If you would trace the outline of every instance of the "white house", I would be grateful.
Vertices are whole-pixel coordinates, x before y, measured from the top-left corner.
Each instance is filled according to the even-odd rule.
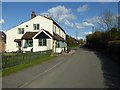
[[[51,18],[52,17],[39,15],[36,16],[34,12],[32,12],[31,17],[31,19],[6,31],[6,52],[15,52],[19,50],[26,51],[33,51],[33,52],[49,50],[54,50],[55,53],[59,53],[63,51],[64,51],[67,46],[66,39],[66,34],[64,30]]]

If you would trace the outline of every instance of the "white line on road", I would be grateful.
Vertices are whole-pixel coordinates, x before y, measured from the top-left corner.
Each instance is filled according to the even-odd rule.
[[[30,83],[36,79],[41,75],[47,72],[48,72],[53,69],[57,66],[63,62],[61,61],[55,65],[47,70],[46,70],[42,73],[39,74],[31,80],[19,86],[18,87],[18,88],[22,88]]]
[[[51,70],[63,62],[61,61],[49,69],[44,72],[47,72]]]

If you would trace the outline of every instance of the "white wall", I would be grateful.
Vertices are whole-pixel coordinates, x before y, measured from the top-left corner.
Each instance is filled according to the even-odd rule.
[[[47,39],[47,46],[40,46],[39,47],[38,42],[39,44],[38,39],[34,39],[33,42],[33,52],[41,51],[50,50],[52,49],[52,39]]]
[[[16,42],[14,42],[15,39],[19,39],[23,36],[21,35],[22,34],[18,35],[18,31],[17,28],[14,28],[6,32],[6,52],[8,52],[17,51],[18,49],[16,45]]]
[[[15,27],[11,29],[6,32],[7,37],[6,40],[6,52],[8,52],[17,51],[18,49],[16,46],[16,42],[13,41],[16,39],[22,39],[20,38],[24,35],[22,34],[18,34],[18,28],[24,28],[25,32],[24,33],[29,31],[34,32],[38,31],[36,32],[40,31],[38,30],[33,30],[33,24],[40,24],[40,30],[42,29],[44,29],[48,31],[53,35],[53,30],[55,29],[55,25],[56,27],[56,32],[59,36],[59,29],[61,33],[60,36],[63,37],[66,41],[66,36],[65,34],[59,27],[54,24],[53,25],[53,21],[45,18],[42,16],[38,16],[34,18],[29,20],[26,22]],[[52,43],[53,45],[52,41],[53,42],[52,40],[47,40],[47,43],[50,44],[46,46],[48,47],[41,46],[43,47],[37,47],[38,45],[38,43],[35,43],[38,41],[34,40],[33,39],[33,43],[34,45],[32,46],[36,48],[32,50],[35,51],[42,50],[40,51],[45,50],[46,50],[50,48],[51,50],[52,48]],[[28,25],[28,27],[25,26]]]
[[[33,42],[33,52],[42,51],[47,50],[47,46],[38,46],[38,39],[34,39]]]
[[[56,53],[61,53],[63,49],[64,48],[56,48]]]
[[[16,42],[13,41],[16,39],[22,39],[20,38],[24,35],[22,34],[18,34],[18,28],[24,28],[25,32],[24,33],[29,31],[33,32],[40,31],[38,30],[33,30],[33,24],[40,24],[40,30],[43,29],[47,30],[48,31],[52,34],[53,34],[53,21],[45,18],[41,16],[38,16],[34,18],[29,20],[29,21],[26,22],[11,29],[6,32],[7,37],[6,40],[7,44],[6,42],[6,52],[8,52],[17,51],[18,49],[16,46]],[[28,25],[28,27],[25,26]]]
[[[47,39],[47,48],[48,50],[52,49],[52,39]]]
[[[54,24],[53,27],[53,31],[59,35],[66,40],[66,35],[58,26]],[[56,26],[56,31],[55,29]],[[60,34],[59,32],[60,29]]]

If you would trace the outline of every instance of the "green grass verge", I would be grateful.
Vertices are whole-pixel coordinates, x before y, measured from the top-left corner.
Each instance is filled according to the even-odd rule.
[[[79,46],[72,46],[69,48],[73,49]]]
[[[54,56],[45,56],[41,58],[38,58],[30,62],[31,63],[21,64],[16,66],[3,69],[2,74],[3,77],[11,74],[12,73],[14,73],[21,70],[29,67],[34,65],[39,64],[46,61],[51,60],[56,57]]]
[[[15,56],[17,54],[15,53],[5,53],[2,55],[9,56]]]
[[[2,70],[0,70],[0,77],[2,77]]]

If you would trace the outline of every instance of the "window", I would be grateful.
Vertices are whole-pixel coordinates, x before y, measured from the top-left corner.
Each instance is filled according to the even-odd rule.
[[[30,47],[34,46],[33,45],[33,40],[27,40],[29,48]]]
[[[58,40],[56,43],[56,48],[60,48],[60,42]]]
[[[24,48],[31,47],[33,46],[33,40],[26,40],[25,43]]]
[[[24,28],[18,28],[18,34],[24,34]]]
[[[46,46],[46,39],[39,39],[39,46]]]
[[[33,24],[33,29],[35,30],[39,30],[39,24]]]

